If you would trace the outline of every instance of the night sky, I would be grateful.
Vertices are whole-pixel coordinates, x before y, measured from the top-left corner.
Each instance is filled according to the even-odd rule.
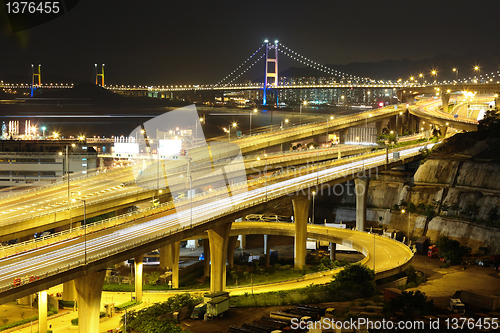
[[[215,84],[242,62],[260,46],[265,38],[276,39],[298,52],[324,64],[347,64],[353,62],[376,62],[388,59],[404,59],[419,60],[445,53],[457,56],[473,53],[489,55],[500,53],[499,32],[500,1],[496,0],[366,1],[306,0],[229,1],[83,0],[65,15],[43,25],[14,34],[10,29],[3,6],[0,12],[0,79],[13,75],[29,75],[31,63],[42,63],[42,75],[52,75],[90,81],[94,80],[94,63],[106,63],[106,84],[155,85],[182,84]]]

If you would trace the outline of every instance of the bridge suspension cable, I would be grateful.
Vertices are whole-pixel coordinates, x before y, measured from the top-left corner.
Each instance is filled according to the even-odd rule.
[[[230,81],[226,84],[231,84],[242,75],[245,73],[259,62],[265,55],[266,54],[262,54],[255,62],[248,66],[245,70],[235,77]]]
[[[216,86],[218,86],[220,85],[234,74],[236,73],[249,61],[263,48],[265,44],[262,44],[255,52],[242,63],[234,70],[228,75],[217,83]],[[244,73],[240,73],[240,74],[238,77],[242,75]],[[234,81],[236,78],[230,82],[230,83]],[[245,70],[247,70],[252,67],[250,67]]]
[[[316,62],[292,50],[283,44],[281,42],[281,48],[278,50],[285,55],[295,60],[312,68],[334,76],[340,76],[345,77],[356,80],[368,82],[372,82],[372,80],[370,79],[363,78],[333,69]]]

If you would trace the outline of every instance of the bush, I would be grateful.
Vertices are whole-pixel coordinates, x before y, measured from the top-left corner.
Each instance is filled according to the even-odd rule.
[[[391,299],[384,307],[384,314],[389,317],[393,316],[397,312],[403,313],[404,318],[415,318],[419,316],[431,314],[433,310],[434,306],[433,301],[427,301],[426,294],[418,290],[414,292],[405,292],[403,291],[399,297]]]
[[[441,236],[436,243],[439,250],[439,255],[445,259],[449,265],[456,265],[461,263],[463,257],[468,256],[471,252],[471,247],[461,245],[457,240],[450,239],[450,238],[445,236]]]
[[[139,301],[128,301],[128,302],[115,306],[115,309],[118,311],[122,311],[129,308],[137,305],[143,303]]]
[[[4,330],[18,326],[34,321],[38,320],[38,316],[32,316],[34,317],[27,318],[19,321],[13,322],[3,325],[0,326],[0,331]]]
[[[137,311],[133,310],[127,313],[127,328],[131,331],[136,331],[144,333],[167,332],[173,333],[184,332],[181,328],[177,327],[172,321],[163,317],[167,313],[178,310],[186,306],[192,309],[201,299],[192,296],[186,293],[187,294],[180,294],[169,298],[165,302],[153,304],[151,307],[145,308]],[[124,321],[124,315],[121,320],[122,324]]]
[[[347,297],[370,297],[374,294],[376,287],[374,280],[375,278],[375,274],[373,270],[360,264],[349,264],[335,276],[329,286],[331,292],[342,294]]]
[[[59,307],[74,307],[74,303],[76,302],[72,301],[69,301],[59,300]]]

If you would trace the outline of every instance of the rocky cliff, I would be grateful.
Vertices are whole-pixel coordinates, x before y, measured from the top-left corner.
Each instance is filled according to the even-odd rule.
[[[383,172],[372,179],[369,186],[367,219],[371,225],[400,230],[412,237],[426,235],[434,241],[443,235],[459,240],[476,251],[480,247],[488,247],[491,253],[500,253],[500,159],[499,138],[487,136],[481,133],[475,132],[457,135],[450,138],[434,150],[430,155],[418,168],[414,174],[404,170]],[[354,208],[338,207],[334,209],[335,221],[355,221]],[[402,203],[406,207],[404,215],[396,206]],[[353,202],[353,198],[347,198],[344,194],[343,203]]]

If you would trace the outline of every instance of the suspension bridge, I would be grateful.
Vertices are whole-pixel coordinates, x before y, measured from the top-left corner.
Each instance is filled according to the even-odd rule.
[[[375,79],[353,75],[322,64],[294,50],[277,40],[271,42],[267,39],[254,52],[227,75],[214,84],[165,85],[159,86],[137,85],[105,85],[105,68],[104,64],[98,67],[95,63],[95,84],[122,94],[176,99],[174,92],[190,92],[194,93],[211,92],[217,93],[254,90],[261,91],[259,97],[264,105],[268,105],[270,95],[272,95],[272,104],[278,105],[278,92],[295,89],[393,89],[397,91],[399,99],[404,102],[406,98],[420,94],[428,94],[445,95],[444,102],[447,94],[458,91],[469,91],[500,92],[500,71],[475,75],[461,78],[457,75],[455,80],[436,81],[437,72],[434,70],[426,76],[434,79],[428,81],[423,73],[418,76],[395,80]],[[40,89],[65,89],[74,87],[73,83],[42,83],[41,66],[32,66],[32,78],[31,83],[18,83],[12,84],[0,82],[0,87],[5,90],[30,89],[33,97],[33,90]],[[286,72],[286,68],[280,72],[279,64],[286,61],[291,62],[299,66],[306,67],[316,70],[321,77],[317,76],[316,80],[297,78],[279,74]],[[253,79],[248,76],[253,71]]]

